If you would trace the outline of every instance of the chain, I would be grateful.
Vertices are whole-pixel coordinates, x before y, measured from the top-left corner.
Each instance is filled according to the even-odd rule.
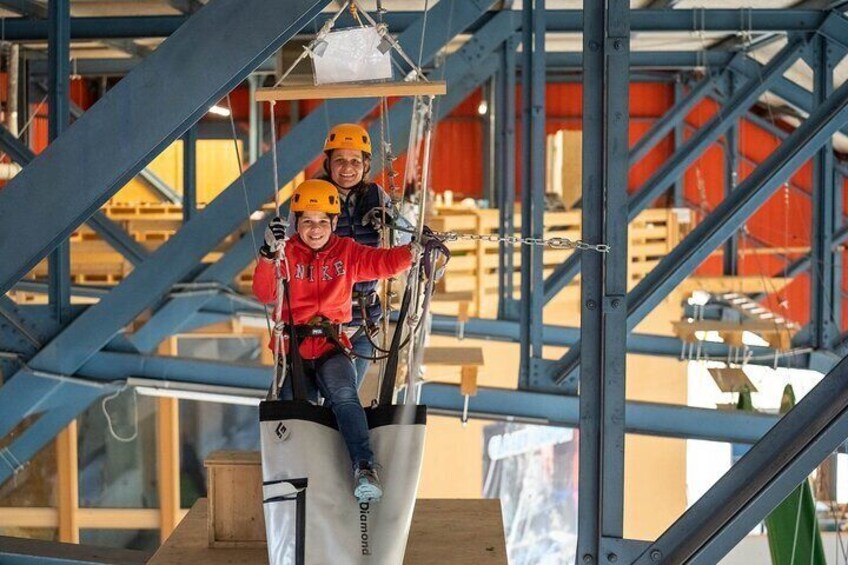
[[[433,232],[434,235],[446,242],[458,241],[459,240],[482,241],[497,243],[501,242],[511,245],[521,244],[525,245],[549,247],[555,249],[574,249],[590,251],[595,251],[601,253],[608,253],[611,247],[607,244],[592,244],[579,240],[572,240],[564,237],[540,238],[523,238],[515,236],[510,236],[500,237],[495,234],[469,234],[453,232]]]

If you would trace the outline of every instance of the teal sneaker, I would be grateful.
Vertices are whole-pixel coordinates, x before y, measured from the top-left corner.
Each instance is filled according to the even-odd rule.
[[[371,465],[365,464],[360,464],[354,471],[354,495],[360,503],[379,501],[383,493],[383,489],[375,469]]]

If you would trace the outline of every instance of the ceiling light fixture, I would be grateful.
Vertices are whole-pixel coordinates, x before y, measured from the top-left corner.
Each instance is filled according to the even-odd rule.
[[[230,109],[221,106],[216,104],[209,109],[208,113],[219,116],[226,117],[230,117],[231,113]]]

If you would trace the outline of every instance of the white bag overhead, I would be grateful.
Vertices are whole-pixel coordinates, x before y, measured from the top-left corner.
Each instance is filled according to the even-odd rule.
[[[314,80],[316,85],[352,82],[363,82],[379,80],[390,80],[392,76],[391,55],[391,46],[386,43],[375,28],[365,26],[334,31],[325,35],[319,52],[313,48],[314,53],[311,58],[314,71]]]
[[[389,405],[366,409],[373,451],[380,466],[383,495],[379,502],[361,504],[353,495],[352,465],[333,415],[329,409],[301,401],[265,401],[260,406],[260,413],[264,506],[270,565],[381,564],[402,563],[413,513],[422,460],[427,407],[410,405]]]

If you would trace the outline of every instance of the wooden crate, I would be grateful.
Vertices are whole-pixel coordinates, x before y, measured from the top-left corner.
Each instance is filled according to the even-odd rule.
[[[262,499],[262,482],[260,452],[226,451],[215,451],[208,456],[205,462],[208,474],[208,498],[210,502],[207,516],[208,544],[210,548],[261,548],[265,546],[265,528]]]

